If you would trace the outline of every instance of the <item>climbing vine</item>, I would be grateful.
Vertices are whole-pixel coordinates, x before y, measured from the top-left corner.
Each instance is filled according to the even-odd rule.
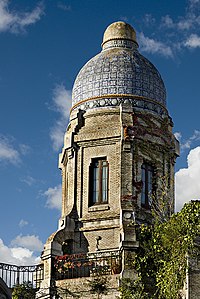
[[[135,282],[122,281],[121,290],[121,298],[124,299],[128,298],[141,299],[149,298],[168,299],[176,299],[181,298],[180,294],[180,290],[184,287],[184,283],[186,278],[186,271],[191,271],[188,267],[188,257],[193,258],[197,258],[200,252],[199,247],[197,244],[198,237],[200,236],[200,201],[193,201],[188,204],[186,204],[180,212],[172,215],[169,219],[162,221],[155,215],[154,218],[154,223],[150,226],[142,225],[137,228],[140,245],[139,249],[133,262],[133,267],[137,270],[138,278]],[[139,289],[135,288],[138,284]],[[128,283],[131,286],[128,288]]]
[[[108,288],[108,279],[106,275],[105,276],[105,271],[106,269],[100,267],[96,267],[94,274],[93,272],[92,280],[88,280],[88,284],[90,288],[90,292],[93,294],[97,294],[97,299],[101,298],[103,294],[107,294]]]

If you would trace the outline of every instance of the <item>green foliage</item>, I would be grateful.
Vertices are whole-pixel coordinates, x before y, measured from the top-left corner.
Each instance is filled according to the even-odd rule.
[[[119,289],[121,293],[121,297],[119,298],[128,299],[147,299],[149,298],[147,293],[144,290],[144,286],[141,282],[140,279],[133,281],[130,279],[124,279],[121,281],[121,285]]]
[[[156,277],[157,285],[160,294],[159,298],[167,298],[171,299],[178,298],[179,291],[182,287],[186,276],[187,262],[187,256],[195,257],[198,253],[198,248],[195,244],[195,242],[200,233],[200,201],[194,201],[185,205],[182,211],[172,216],[169,221],[160,225],[157,225],[153,231],[153,245],[155,249],[155,254],[157,257],[157,273]]]
[[[12,299],[35,299],[35,290],[30,282],[25,282],[21,284],[19,284],[14,286],[12,294]]]
[[[106,271],[105,267],[96,267],[93,272],[93,277],[91,281],[88,281],[89,285],[91,289],[91,293],[95,294],[95,293],[97,294],[97,298],[100,298],[100,295],[105,294],[107,293],[108,287],[108,279],[106,275],[105,276]]]
[[[169,299],[175,299],[180,298],[180,291],[183,287],[186,276],[188,255],[193,258],[199,256],[199,246],[197,246],[196,241],[200,235],[200,201],[193,201],[190,203],[185,205],[179,213],[173,215],[167,220],[163,222],[154,216],[154,223],[150,226],[141,225],[138,229],[138,236],[140,243],[140,247],[133,262],[133,266],[137,271],[139,279],[140,287],[143,293],[140,295],[133,297],[135,288],[133,283],[130,288],[126,287],[121,288],[121,299],[134,298],[143,299],[148,293],[148,298]],[[126,294],[128,292],[126,289],[129,289],[129,298]]]
[[[91,291],[91,293],[104,294],[108,293],[107,292],[107,285],[106,287],[107,281],[107,277],[105,276],[99,277],[101,276],[96,276],[98,277],[94,277],[90,283]]]

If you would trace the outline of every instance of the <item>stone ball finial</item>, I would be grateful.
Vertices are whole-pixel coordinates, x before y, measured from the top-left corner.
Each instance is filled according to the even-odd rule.
[[[102,46],[107,42],[111,40],[120,39],[130,40],[136,43],[137,45],[136,34],[136,33],[132,26],[124,22],[120,21],[116,22],[115,22],[108,26],[104,33]]]

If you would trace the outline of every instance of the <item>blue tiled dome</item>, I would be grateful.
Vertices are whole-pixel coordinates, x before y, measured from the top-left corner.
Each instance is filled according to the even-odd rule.
[[[154,65],[138,52],[136,39],[134,29],[129,25],[123,22],[117,22],[110,25],[105,32],[102,46],[103,48],[101,52],[86,63],[80,71],[75,81],[72,94],[72,109],[78,108],[78,107],[85,110],[96,107],[111,106],[116,106],[125,101],[132,102],[134,106],[151,110],[157,113],[161,114],[166,105],[166,90],[162,78]]]

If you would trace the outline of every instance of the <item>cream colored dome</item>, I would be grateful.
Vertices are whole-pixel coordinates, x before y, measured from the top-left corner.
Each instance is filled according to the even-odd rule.
[[[102,46],[107,42],[111,40],[130,40],[136,43],[137,45],[136,37],[136,33],[132,26],[124,22],[115,22],[108,26],[104,33]]]

